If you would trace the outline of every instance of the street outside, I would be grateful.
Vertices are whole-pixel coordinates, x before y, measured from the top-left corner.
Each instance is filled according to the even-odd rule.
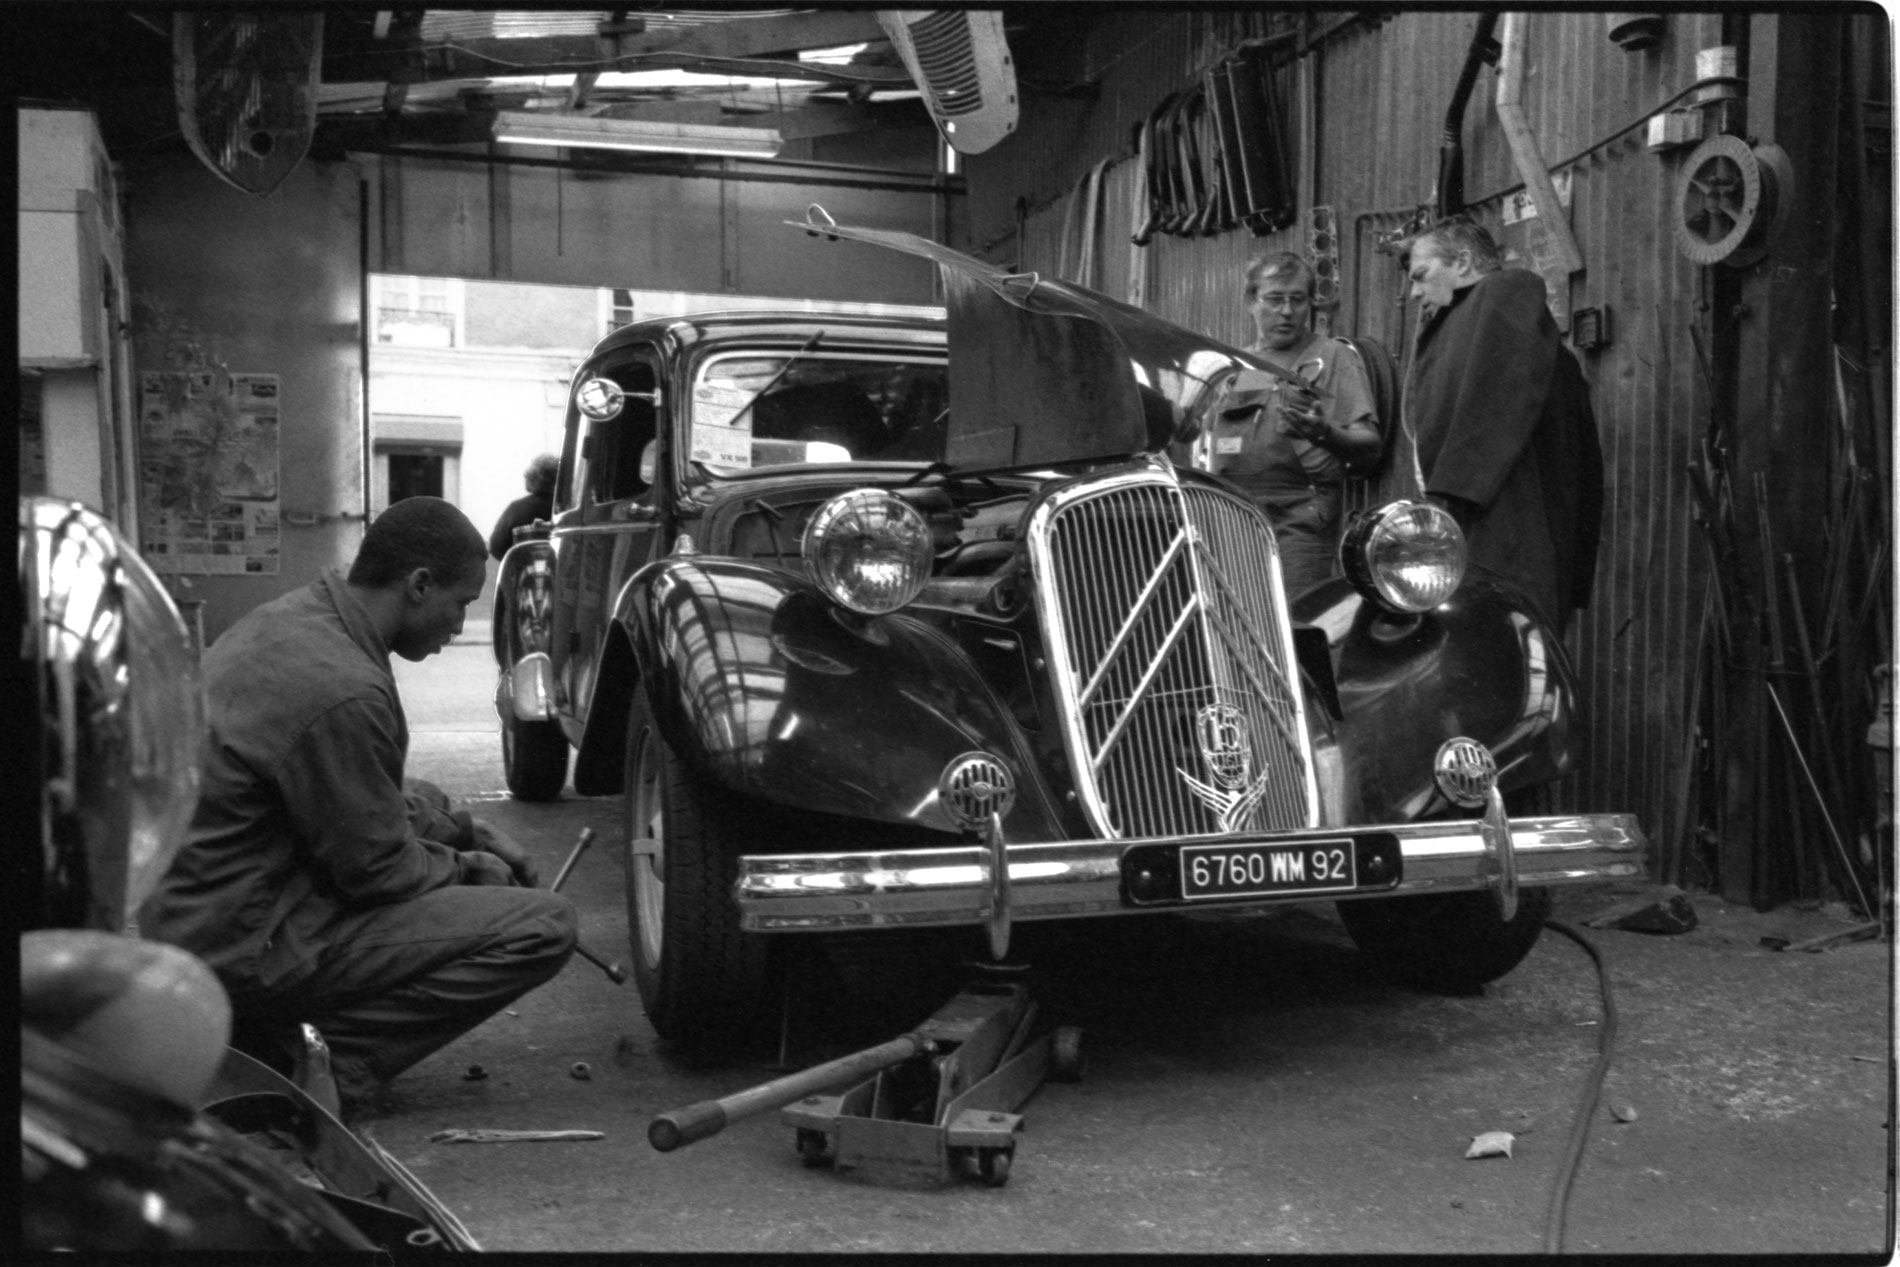
[[[1108,920],[1019,928],[1012,957],[1024,960],[1046,1017],[1083,1028],[1084,1078],[1044,1084],[1024,1108],[1026,1131],[1006,1186],[888,1187],[803,1165],[776,1111],[735,1123],[718,1136],[665,1155],[648,1146],[647,1125],[659,1113],[734,1092],[904,1033],[958,988],[961,978],[915,944],[879,942],[826,974],[794,979],[777,1046],[709,1067],[675,1058],[647,1026],[635,994],[577,956],[561,976],[398,1079],[389,1111],[362,1126],[437,1194],[488,1250],[754,1254],[854,1253],[1539,1253],[1545,1246],[1568,1147],[1607,1018],[1593,959],[1569,938],[1549,932],[1519,969],[1473,997],[1425,995],[1390,984],[1365,966],[1327,905],[1241,918]],[[1885,941],[1852,941],[1818,953],[1775,951],[1763,938],[1797,942],[1852,927],[1845,909],[1754,911],[1695,893],[1696,929],[1675,936],[1583,928],[1608,965],[1616,1014],[1615,1044],[1560,1231],[1565,1252],[1775,1256],[1848,1253],[1886,1262],[1892,1233],[1893,951]],[[473,623],[460,641],[428,662],[396,665],[411,732],[409,774],[431,780],[527,845],[550,876],[587,826],[598,836],[563,890],[580,908],[583,940],[605,959],[628,962],[619,797],[516,803],[503,788],[486,626]],[[592,1142],[436,1144],[430,1134],[456,1128],[603,1131]],[[1572,926],[1650,892],[1636,887],[1561,893],[1556,917]],[[1467,1159],[1474,1137],[1507,1131],[1510,1153]]]

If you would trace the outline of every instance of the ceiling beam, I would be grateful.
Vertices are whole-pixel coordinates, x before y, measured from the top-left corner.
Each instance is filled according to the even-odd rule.
[[[405,9],[377,15],[376,28],[399,59],[390,72],[383,98],[383,112],[385,119],[393,121],[400,116],[410,85],[418,80],[421,65],[419,33],[424,11],[417,9]]]
[[[872,10],[821,10],[807,13],[710,23],[691,28],[682,39],[670,45],[654,45],[649,49],[629,48],[623,40],[623,51],[665,51],[723,58],[746,58],[845,46],[887,39]]]
[[[747,114],[742,117],[745,126],[775,129],[787,140],[897,128],[932,126],[930,116],[920,103],[911,102],[877,106],[867,106],[840,104],[810,104],[794,109]]]
[[[607,33],[583,36],[475,37],[421,44],[422,67],[417,80],[481,78],[517,75],[630,71],[660,67],[849,83],[909,83],[908,73],[900,67],[806,63],[782,55],[805,49],[836,47],[884,38],[871,11],[836,11],[711,23],[699,27],[620,32],[632,23],[610,24]],[[324,82],[389,81],[409,50],[358,41],[334,40],[326,50],[323,71]]]

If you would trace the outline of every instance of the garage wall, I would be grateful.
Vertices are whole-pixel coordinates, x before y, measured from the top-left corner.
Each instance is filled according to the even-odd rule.
[[[281,545],[275,574],[167,577],[178,600],[203,603],[204,633],[210,640],[257,604],[307,584],[325,568],[352,559],[363,529],[360,322],[360,177],[353,163],[302,163],[273,195],[258,199],[223,184],[193,157],[182,154],[124,157],[127,271],[133,301],[135,372],[182,368],[193,356],[235,372],[280,375]]]
[[[926,178],[900,181],[912,188],[862,188],[859,182],[832,184],[573,171],[551,166],[383,155],[363,158],[373,181],[372,269],[386,272],[559,284],[906,304],[933,303],[934,270],[921,260],[885,251],[832,243],[824,250],[784,221],[801,221],[815,202],[841,223],[955,237],[953,204],[961,198]]]
[[[1836,110],[1865,97],[1871,116],[1889,96],[1879,74],[1838,98],[1829,56],[1841,15],[1818,8],[1749,17],[1749,129],[1786,146],[1797,189],[1781,246],[1748,272],[1688,261],[1674,234],[1689,150],[1648,151],[1643,121],[1686,95],[1698,78],[1697,55],[1736,34],[1721,13],[1670,12],[1657,45],[1636,53],[1610,42],[1604,13],[1536,11],[1528,22],[1524,103],[1544,162],[1570,176],[1569,224],[1586,266],[1568,280],[1569,307],[1614,314],[1608,346],[1576,352],[1591,386],[1610,486],[1594,597],[1567,640],[1583,680],[1586,720],[1579,765],[1562,792],[1577,808],[1634,810],[1650,832],[1658,878],[1719,883],[1733,897],[1768,869],[1735,857],[1747,847],[1786,856],[1805,837],[1808,866],[1827,839],[1819,822],[1796,827],[1811,796],[1780,790],[1787,757],[1770,751],[1757,781],[1743,756],[1722,767],[1707,751],[1732,731],[1720,673],[1713,648],[1729,636],[1723,591],[1764,585],[1759,603],[1789,620],[1787,638],[1806,637],[1759,574],[1711,585],[1709,543],[1689,473],[1711,435],[1730,434],[1778,501],[1744,487],[1723,512],[1746,536],[1818,559],[1826,542],[1843,579],[1860,537],[1830,527],[1837,514],[1807,491],[1829,477],[1837,490],[1861,478],[1830,451],[1831,436],[1867,427],[1852,443],[1881,451],[1883,378],[1862,385],[1848,360],[1832,366],[1816,307],[1861,270],[1890,274],[1881,170],[1890,166],[1890,130],[1870,126],[1867,210],[1832,207]],[[1018,50],[1023,74],[1038,83],[1092,86],[1093,94],[1031,95],[1016,134],[968,163],[970,240],[984,257],[1075,279],[1237,344],[1250,337],[1237,282],[1250,254],[1307,247],[1305,219],[1258,239],[1243,229],[1202,237],[1157,236],[1143,249],[1129,242],[1143,215],[1131,127],[1247,40],[1302,53],[1282,71],[1301,210],[1333,208],[1345,281],[1333,329],[1376,338],[1401,355],[1411,338],[1396,258],[1375,246],[1432,195],[1447,109],[1477,15],[1436,10],[1288,15],[1271,10],[1146,10],[1103,7],[1062,46]],[[1463,118],[1467,202],[1496,230],[1518,174],[1495,111],[1496,73],[1481,72]],[[1709,802],[1755,796],[1771,780],[1780,796],[1754,832],[1736,809],[1719,859],[1712,853]],[[1866,707],[1864,679],[1843,672],[1838,693],[1813,705],[1851,718]],[[1826,272],[1829,218],[1871,229],[1857,254],[1836,243],[1838,276]],[[1820,561],[1798,565],[1809,626],[1831,632],[1812,599],[1825,583]],[[1102,164],[1091,254],[1080,251],[1091,169]],[[1882,28],[1858,18],[1841,48],[1880,47]],[[1865,724],[1838,726],[1844,767],[1854,762]],[[1403,467],[1381,487],[1356,489],[1360,501],[1403,490]],[[1750,334],[1779,309],[1778,341]],[[1758,459],[1784,431],[1810,437]],[[1875,335],[1869,364],[1887,362],[1886,341]],[[1857,391],[1875,401],[1842,421]],[[1773,383],[1785,384],[1785,408],[1769,407]],[[1787,366],[1764,384],[1770,350]],[[1311,43],[1278,44],[1282,26]],[[1870,329],[1884,328],[1874,296]]]

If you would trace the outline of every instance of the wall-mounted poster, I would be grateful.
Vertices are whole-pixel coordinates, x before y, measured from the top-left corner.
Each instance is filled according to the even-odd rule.
[[[280,495],[279,472],[279,377],[275,374],[150,370],[141,374],[142,505],[146,560],[156,571],[187,574],[275,574],[279,567]]]

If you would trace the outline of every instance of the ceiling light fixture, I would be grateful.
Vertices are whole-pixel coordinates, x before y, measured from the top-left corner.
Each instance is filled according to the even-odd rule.
[[[777,155],[784,141],[777,130],[663,121],[501,111],[496,116],[492,134],[497,142],[560,147],[703,154],[742,157],[769,158]]]

